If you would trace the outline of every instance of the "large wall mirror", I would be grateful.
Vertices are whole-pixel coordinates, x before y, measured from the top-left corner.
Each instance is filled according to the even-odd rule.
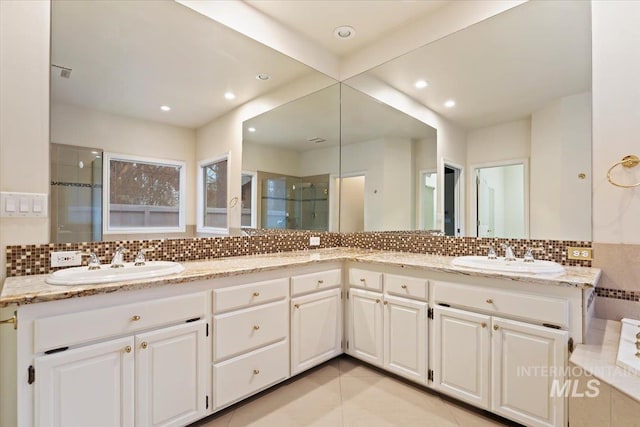
[[[526,2],[526,3],[432,43],[348,80],[343,83],[418,119],[436,130],[423,141],[435,138],[436,154],[426,148],[427,143],[408,145],[400,143],[370,144],[366,153],[385,160],[368,168],[361,167],[360,172],[383,171],[392,179],[381,195],[380,188],[365,189],[366,201],[363,205],[365,218],[380,215],[383,209],[403,209],[408,216],[401,221],[397,215],[384,215],[379,221],[365,222],[355,228],[365,230],[440,230],[448,235],[468,236],[591,240],[591,23],[589,2],[553,2]],[[353,172],[349,164],[362,160],[362,155],[347,144],[342,146],[342,175],[348,178]],[[372,122],[365,119],[358,123],[343,123],[343,135],[366,129]],[[370,202],[376,198],[390,200],[380,205]],[[343,116],[350,114],[343,105]],[[430,205],[435,198],[435,209]]]
[[[200,217],[213,228],[225,229],[227,204],[235,195],[224,192],[233,180],[248,180],[234,169],[232,152],[229,165],[217,162],[206,166],[202,186],[207,190],[207,206],[197,209],[196,196],[199,162],[224,155],[229,148],[205,150],[201,144],[228,144],[236,135],[232,132],[217,140],[199,141],[200,131],[234,108],[293,86],[298,97],[335,81],[304,65],[173,1],[92,1],[58,0],[52,2],[51,85],[51,241],[57,242],[193,236]],[[306,81],[315,81],[305,93]],[[107,156],[113,160],[102,165]]]

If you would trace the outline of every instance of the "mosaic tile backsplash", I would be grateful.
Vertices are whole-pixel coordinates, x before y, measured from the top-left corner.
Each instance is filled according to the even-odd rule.
[[[511,243],[517,256],[521,257],[528,246],[542,249],[536,254],[537,258],[555,261],[565,265],[590,267],[592,262],[568,260],[566,256],[568,246],[583,247],[591,247],[591,242],[547,240],[533,240],[436,236],[423,232],[385,232],[339,233],[303,231],[270,231],[249,236],[233,237],[143,240],[25,245],[15,245],[6,247],[7,267],[7,276],[22,276],[48,273],[57,269],[50,267],[50,251],[70,251],[95,252],[103,263],[109,263],[117,247],[123,246],[130,250],[125,256],[125,261],[132,261],[140,248],[156,248],[146,257],[151,260],[183,261],[213,259],[223,257],[270,253],[309,249],[309,236],[321,236],[320,248],[339,247],[352,247],[453,256],[486,254],[486,245],[493,245],[501,254],[500,243]]]

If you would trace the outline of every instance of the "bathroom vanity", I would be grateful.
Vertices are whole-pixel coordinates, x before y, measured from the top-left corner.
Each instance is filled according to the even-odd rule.
[[[2,318],[16,314],[18,329],[2,328],[3,351],[12,356],[3,359],[3,407],[15,409],[3,422],[23,426],[102,425],[187,425],[345,352],[354,357],[409,380],[526,425],[559,426],[567,425],[567,398],[550,394],[553,381],[562,381],[571,346],[583,341],[589,296],[601,275],[595,268],[567,267],[563,276],[519,275],[462,269],[451,265],[451,257],[343,248],[337,248],[183,263],[186,271],[174,276],[108,284],[64,287],[45,284],[45,275],[7,278],[0,300]]]

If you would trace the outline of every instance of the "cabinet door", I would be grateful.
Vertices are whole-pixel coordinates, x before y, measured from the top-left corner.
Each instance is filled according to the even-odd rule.
[[[492,347],[492,411],[496,413],[530,426],[557,426],[566,425],[565,416],[565,396],[559,391],[565,384],[564,369],[566,365],[566,345],[569,332],[494,317],[492,321],[493,330]]]
[[[36,357],[34,365],[36,371],[35,392],[35,425],[45,427],[134,426],[134,354],[132,350],[134,343],[133,336],[107,342],[88,346],[55,354]]]
[[[418,382],[426,383],[427,339],[427,303],[389,296],[385,296],[384,303],[384,365],[385,369]]]
[[[349,332],[348,353],[355,357],[375,365],[383,366],[383,312],[382,295],[378,293],[356,289],[349,289]]]
[[[293,375],[317,365],[342,353],[342,306],[340,289],[334,289],[296,298],[291,300],[291,348],[292,362],[291,371]]]
[[[206,321],[200,320],[135,336],[136,356],[136,426],[181,426],[206,415],[208,372],[206,336]]]
[[[489,396],[490,386],[489,379],[490,357],[490,316],[483,315],[436,305],[433,309],[434,314],[433,331],[434,339],[432,347],[433,351],[433,387],[440,391],[485,409],[489,408]]]

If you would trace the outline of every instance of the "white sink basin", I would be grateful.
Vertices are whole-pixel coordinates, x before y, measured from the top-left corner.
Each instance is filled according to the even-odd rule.
[[[56,271],[48,276],[45,280],[47,284],[69,286],[106,283],[159,277],[179,273],[185,269],[182,265],[176,262],[164,261],[147,261],[144,266],[134,266],[134,263],[125,263],[125,267],[119,268],[112,268],[106,264],[101,266],[99,270],[89,270],[87,266],[70,268]]]
[[[532,274],[562,274],[566,271],[563,266],[555,262],[543,260],[537,260],[525,263],[522,258],[515,261],[505,261],[504,258],[500,258],[491,260],[484,256],[462,256],[454,258],[452,262],[453,266],[479,270],[486,270],[500,272]]]

